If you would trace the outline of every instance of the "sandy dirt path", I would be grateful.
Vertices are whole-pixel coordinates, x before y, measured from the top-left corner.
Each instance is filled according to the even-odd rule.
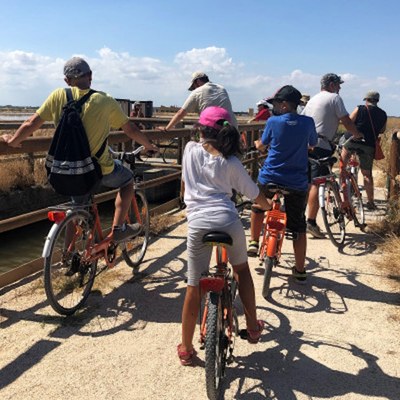
[[[204,371],[204,352],[200,351],[196,367],[180,367],[176,354],[176,346],[180,340],[180,314],[185,290],[184,277],[186,266],[186,223],[182,213],[172,214],[173,224],[170,231],[156,238],[151,245],[138,275],[132,277],[132,271],[122,263],[112,270],[106,272],[88,301],[86,308],[73,317],[61,318],[47,305],[40,274],[0,290],[0,399],[6,399],[174,399],[206,399]],[[268,399],[291,400],[329,399],[352,400],[377,399],[400,400],[400,338],[398,322],[393,317],[399,313],[399,295],[390,279],[373,264],[380,256],[375,237],[356,230],[349,225],[349,236],[341,253],[326,239],[308,241],[308,284],[302,287],[291,281],[290,274],[293,258],[290,241],[285,241],[281,265],[274,272],[271,283],[272,292],[268,302],[261,297],[262,269],[255,258],[250,260],[256,287],[259,317],[267,322],[260,344],[251,345],[241,339],[237,341],[234,361],[227,370],[224,391],[225,399]],[[369,222],[384,213],[384,203],[379,203],[380,211],[366,214]],[[240,323],[245,326],[239,303]]]

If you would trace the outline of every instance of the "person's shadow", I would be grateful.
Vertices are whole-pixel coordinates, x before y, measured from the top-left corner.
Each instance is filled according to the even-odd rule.
[[[299,392],[305,394],[309,398],[334,398],[348,394],[358,394],[366,397],[381,398],[396,400],[400,399],[400,378],[388,375],[384,372],[378,364],[378,357],[365,351],[352,343],[345,343],[334,340],[305,338],[302,331],[293,331],[288,318],[278,311],[267,308],[258,309],[266,321],[265,332],[262,336],[261,341],[254,349],[260,348],[263,344],[268,343],[266,350],[257,350],[247,356],[236,356],[234,363],[227,368],[223,390],[228,398],[256,400],[257,399],[295,400]],[[342,363],[349,359],[354,372],[344,372]],[[356,365],[365,364],[358,369],[354,369]],[[274,321],[273,326],[267,321]]]

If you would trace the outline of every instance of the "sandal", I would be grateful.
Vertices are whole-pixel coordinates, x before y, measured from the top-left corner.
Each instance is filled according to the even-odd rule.
[[[186,366],[192,365],[193,361],[193,358],[196,354],[196,352],[194,348],[190,351],[182,351],[181,348],[182,344],[179,344],[177,347],[177,351],[178,355],[181,365]]]
[[[248,342],[254,344],[258,343],[259,340],[261,336],[262,332],[264,328],[264,321],[260,320],[257,320],[258,329],[257,330],[253,330],[247,329],[247,338]]]

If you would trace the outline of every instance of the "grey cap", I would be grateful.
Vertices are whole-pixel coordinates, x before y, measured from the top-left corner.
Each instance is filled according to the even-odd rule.
[[[64,75],[68,78],[78,78],[90,72],[91,72],[91,70],[87,62],[83,59],[79,57],[73,57],[65,63],[64,68]]]
[[[341,84],[345,82],[341,79],[341,77],[333,73],[326,73],[321,79],[320,84],[321,82],[321,87],[325,87],[329,86],[330,83],[337,83]]]
[[[377,103],[380,99],[380,95],[379,92],[373,91],[368,91],[365,96],[363,100],[370,100],[377,101]]]

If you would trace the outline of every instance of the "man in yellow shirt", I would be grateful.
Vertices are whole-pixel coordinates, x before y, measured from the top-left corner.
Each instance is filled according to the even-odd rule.
[[[121,128],[128,137],[144,145],[147,150],[158,151],[157,147],[151,143],[145,135],[134,124],[130,122],[128,116],[124,114],[118,102],[110,96],[103,92],[95,92],[83,106],[81,118],[87,135],[92,155],[96,154],[108,136],[111,129],[117,129]],[[102,184],[107,187],[120,189],[115,202],[115,210],[113,222],[114,240],[122,241],[137,234],[140,228],[138,224],[124,225],[124,221],[133,195],[132,172],[121,164],[113,160],[107,149],[98,159],[103,175]],[[46,121],[53,121],[56,126],[61,118],[63,106],[67,103],[66,93],[62,87],[53,91],[38,110],[28,120],[23,123],[13,135],[3,135],[3,139],[10,147],[20,147],[21,142],[31,135]],[[64,67],[65,82],[72,88],[73,99],[78,100],[90,90],[92,79],[92,72],[87,62],[78,56],[67,61]],[[73,197],[73,201],[84,202],[89,196]]]

